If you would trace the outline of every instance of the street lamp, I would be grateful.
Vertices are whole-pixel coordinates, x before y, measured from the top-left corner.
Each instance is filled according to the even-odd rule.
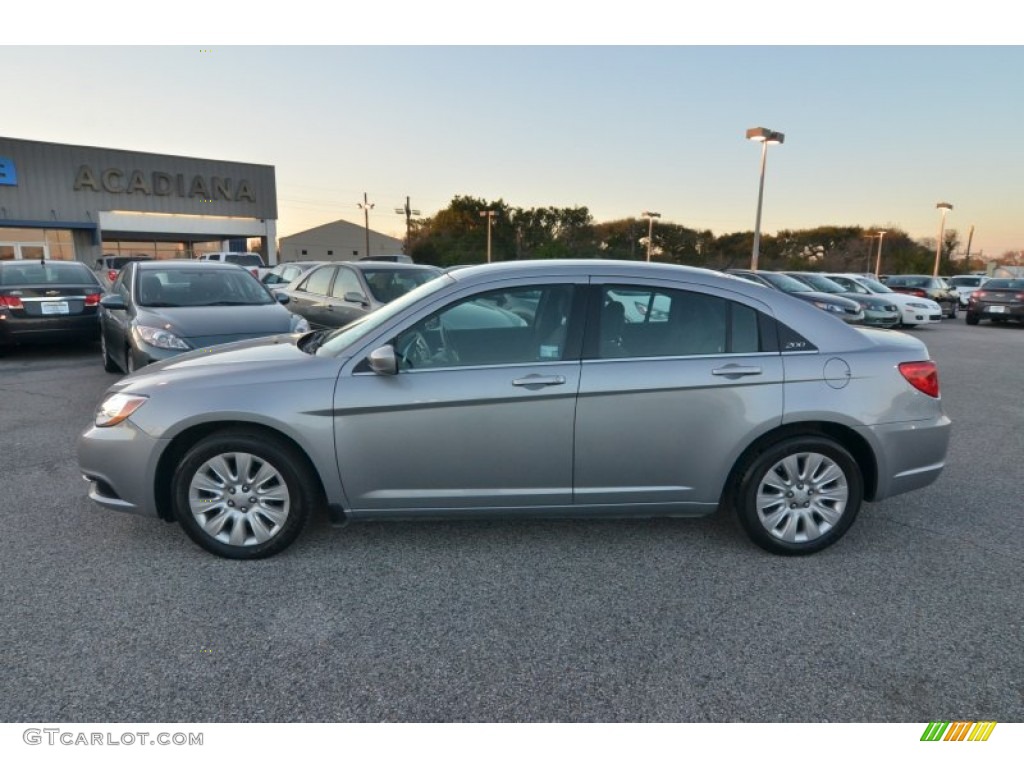
[[[396,214],[404,214],[406,218],[406,237],[404,246],[408,249],[411,232],[411,217],[414,215],[419,216],[421,212],[416,209],[412,209],[410,205],[410,199],[407,195],[404,208],[395,208],[394,210]]]
[[[650,262],[651,260],[653,233],[653,222],[655,218],[660,218],[661,214],[658,212],[644,211],[641,215],[648,218],[649,222],[649,229],[647,246],[646,261]]]
[[[888,232],[884,231],[878,231],[879,243],[878,252],[875,269],[875,276],[877,280],[880,275],[880,269],[882,249],[882,246],[884,235]]]
[[[760,241],[760,229],[767,150],[768,144],[783,144],[785,134],[762,127],[757,127],[746,130],[746,139],[761,142],[762,146],[760,169],[760,179],[757,208],[751,266],[752,271],[758,270],[758,264]]]
[[[375,204],[373,203],[369,203],[367,197],[367,193],[364,192],[364,202],[356,205],[364,211],[365,225],[365,232],[366,256],[370,257],[369,233],[368,216],[369,210],[373,208]]]
[[[496,213],[492,208],[487,210],[478,212],[481,217],[487,216],[487,263],[491,263],[492,258],[491,233],[492,223]]]
[[[939,234],[933,272],[933,277],[937,277],[939,273],[940,261],[946,216],[947,213],[953,209],[953,205],[947,202],[941,202],[936,204],[936,208],[941,210]]]

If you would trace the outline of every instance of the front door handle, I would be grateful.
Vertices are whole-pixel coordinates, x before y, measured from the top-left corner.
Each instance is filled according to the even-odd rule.
[[[564,385],[566,381],[565,377],[560,375],[549,376],[545,376],[537,374],[532,374],[525,377],[513,380],[511,385],[531,389],[538,389],[549,386]]]
[[[711,373],[716,376],[722,376],[728,378],[738,378],[746,376],[758,375],[762,374],[762,368],[758,366],[746,366],[734,364],[730,364],[720,368],[713,369]]]

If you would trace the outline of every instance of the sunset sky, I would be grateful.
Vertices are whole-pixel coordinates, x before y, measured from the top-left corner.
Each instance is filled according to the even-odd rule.
[[[938,201],[954,204],[945,226],[959,231],[964,245],[970,225],[975,227],[972,253],[993,256],[1024,248],[1024,152],[1016,135],[1024,123],[1020,78],[1024,68],[1024,48],[1017,46],[618,45],[242,46],[207,43],[186,46],[0,47],[5,106],[0,136],[268,164],[276,166],[280,237],[339,218],[362,223],[363,192],[375,204],[370,227],[399,236],[405,220],[393,212],[410,196],[412,207],[429,217],[457,195],[506,200],[512,206],[587,206],[597,221],[637,216],[646,209],[662,212],[663,220],[720,234],[754,229],[760,149],[743,138],[747,127],[764,126],[785,133],[785,144],[769,148],[762,229],[765,233],[826,225],[901,228],[915,238],[935,238],[939,224]]]

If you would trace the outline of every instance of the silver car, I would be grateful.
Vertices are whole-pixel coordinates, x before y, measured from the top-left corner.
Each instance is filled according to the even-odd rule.
[[[93,501],[104,507],[179,522],[194,541],[215,554],[233,558],[265,558],[292,544],[311,515],[325,511],[332,521],[511,516],[639,517],[708,515],[720,507],[735,510],[754,543],[782,555],[816,552],[842,538],[863,503],[914,490],[934,482],[944,465],[951,424],[943,412],[936,369],[923,342],[899,332],[853,327],[792,296],[713,271],[647,263],[590,260],[512,262],[465,268],[445,274],[342,329],[285,335],[189,352],[120,380],[110,388],[78,444],[79,463]]]

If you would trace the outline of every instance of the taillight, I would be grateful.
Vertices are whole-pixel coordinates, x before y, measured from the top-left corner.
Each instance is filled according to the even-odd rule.
[[[899,363],[898,368],[905,379],[918,390],[927,395],[935,398],[939,398],[939,383],[936,364],[932,361]]]
[[[910,294],[923,298],[927,298],[927,294],[925,290],[915,288],[910,290]]]
[[[1015,299],[1018,301],[1024,301],[1024,292],[1023,292],[1016,294]]]
[[[4,306],[13,309],[23,309],[23,304],[19,296],[7,295],[2,295],[0,298],[0,306]]]
[[[113,269],[109,269],[107,275],[108,279],[113,282],[117,279],[118,275],[118,270]]]
[[[84,306],[87,307],[94,307],[98,305],[102,294],[97,293],[85,295]]]
[[[972,291],[971,298],[976,299],[983,299],[986,295],[985,291],[980,290]]]

